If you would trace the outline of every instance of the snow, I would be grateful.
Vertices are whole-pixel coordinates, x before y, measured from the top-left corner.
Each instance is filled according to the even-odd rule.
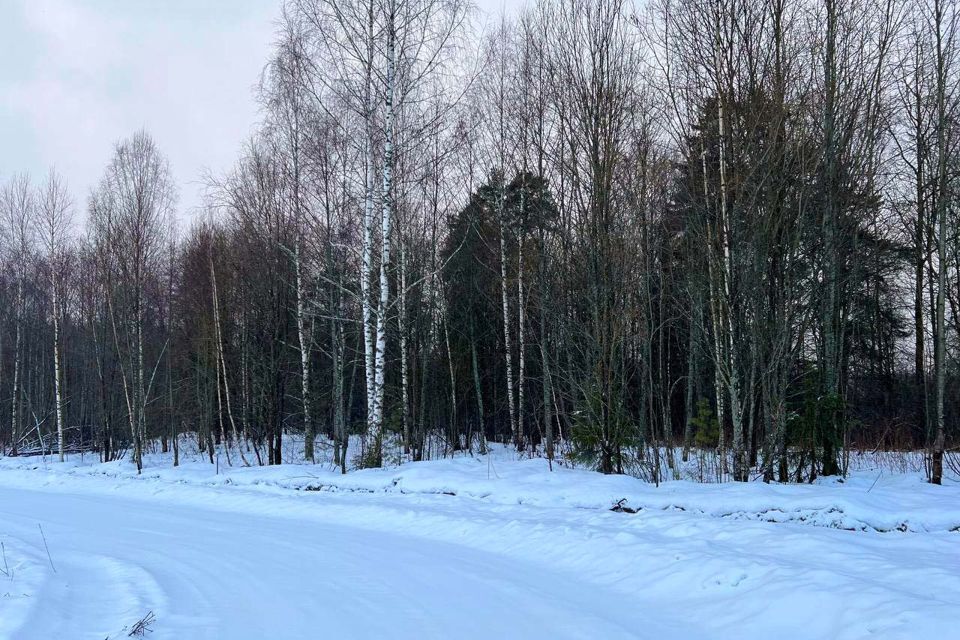
[[[626,476],[609,476],[530,459],[497,448],[490,456],[446,459],[340,474],[325,465],[285,465],[277,467],[217,467],[188,452],[178,469],[163,454],[150,455],[142,477],[128,460],[104,464],[76,456],[62,464],[35,458],[0,458],[0,534],[11,575],[0,572],[0,639],[121,638],[149,611],[156,615],[150,638],[541,638],[719,638],[768,636],[823,639],[950,637],[960,620],[960,486],[954,478],[940,488],[923,483],[922,474],[863,463],[843,484],[832,479],[816,485],[704,484],[681,481],[655,486]],[[621,500],[637,514],[611,512],[611,506]]]

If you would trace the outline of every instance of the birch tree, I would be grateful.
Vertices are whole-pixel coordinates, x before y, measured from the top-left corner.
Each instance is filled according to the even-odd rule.
[[[148,396],[153,380],[147,365],[144,335],[147,311],[146,290],[150,279],[158,272],[165,248],[165,237],[175,200],[175,193],[168,163],[150,136],[143,130],[118,143],[91,204],[90,217],[95,236],[101,248],[106,279],[116,285],[113,290],[107,292],[114,346],[122,362],[121,369],[129,423],[134,447],[133,458],[139,473],[143,464],[143,448],[146,437]]]
[[[51,169],[45,183],[41,188],[38,198],[37,234],[46,253],[50,273],[51,319],[53,330],[52,344],[54,395],[57,439],[59,459],[63,463],[65,446],[64,401],[61,338],[61,315],[60,292],[66,252],[69,240],[68,235],[71,226],[73,205],[65,183],[57,172]]]
[[[310,99],[315,93],[311,87],[310,61],[308,57],[307,25],[301,16],[286,8],[282,20],[282,29],[275,56],[268,68],[268,77],[262,90],[271,115],[270,125],[275,129],[280,140],[279,148],[287,174],[286,184],[290,191],[289,196],[295,234],[293,247],[286,247],[294,264],[295,313],[300,356],[300,386],[303,416],[304,442],[304,457],[311,462],[315,461],[316,430],[311,411],[312,399],[310,377],[313,338],[309,331],[307,283],[310,279],[307,235],[312,214],[308,200],[308,164],[306,160],[307,137],[310,126],[310,119],[315,117],[315,108]]]

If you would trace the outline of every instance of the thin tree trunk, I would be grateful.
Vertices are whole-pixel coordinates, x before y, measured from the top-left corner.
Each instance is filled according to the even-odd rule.
[[[519,232],[518,249],[518,270],[517,274],[518,286],[518,380],[517,394],[518,398],[517,415],[516,447],[518,451],[523,449],[525,436],[524,415],[525,362],[526,348],[526,309],[524,291],[523,265],[525,240],[523,230]],[[523,215],[525,190],[521,190],[521,218]]]
[[[548,341],[547,318],[546,319],[545,301],[541,299],[540,312],[540,323],[541,327],[540,344],[540,351],[543,380],[542,388],[543,396],[542,400],[544,409],[543,422],[545,445],[545,451],[551,471],[555,453],[553,403],[553,388]],[[541,278],[541,297],[545,296],[545,288]]]
[[[23,306],[23,276],[21,273],[18,278],[16,302],[16,329],[13,384],[11,400],[11,421],[12,453],[17,456],[20,436],[19,432],[20,416],[19,410],[20,406],[20,375],[22,356],[22,328]]]
[[[506,380],[508,401],[510,438],[512,442],[517,442],[516,403],[515,405],[511,334],[507,274],[506,245],[504,217],[504,206],[506,185],[504,181],[500,196],[499,221],[501,276],[501,290],[504,338],[504,349],[506,368]]]
[[[294,257],[296,285],[296,318],[300,348],[301,382],[302,403],[305,439],[304,450],[304,458],[311,463],[315,462],[314,452],[316,436],[314,423],[311,418],[310,369],[310,339],[306,327],[305,314],[305,290],[302,271],[302,259],[299,239],[298,239]]]
[[[55,400],[59,456],[60,462],[64,462],[65,453],[63,405],[61,383],[62,376],[60,348],[59,344],[60,338],[59,305],[56,277],[52,276],[53,345],[54,373]]]
[[[694,417],[695,385],[698,377],[696,351],[696,338],[699,325],[702,320],[702,312],[699,299],[693,299],[694,311],[691,315],[688,340],[688,354],[685,402],[685,417],[684,440],[682,456],[682,461],[687,462],[693,437]]]
[[[398,316],[401,362],[401,379],[403,442],[403,450],[406,455],[410,453],[411,426],[410,422],[409,371],[407,303],[407,267],[405,243],[401,241],[399,246],[400,256],[400,285],[398,295],[399,303]]]
[[[460,450],[460,442],[457,417],[457,403],[456,384],[453,359],[450,342],[448,325],[445,311],[441,315],[447,356],[451,393],[451,420],[450,431],[452,443],[452,447],[454,451]],[[470,444],[468,441],[467,445],[469,448]]]
[[[937,333],[935,359],[936,396],[935,407],[936,434],[933,445],[931,472],[931,482],[938,485],[942,482],[945,441],[945,422],[944,413],[946,370],[946,334],[945,305],[947,261],[947,214],[948,184],[948,160],[947,156],[948,116],[946,106],[946,92],[947,72],[942,39],[942,28],[944,16],[943,0],[935,0],[933,25],[936,32],[938,159],[938,172],[936,196],[938,233],[937,245],[938,257],[936,312]]]
[[[232,437],[238,448],[243,465],[250,466],[244,454],[232,408],[232,404],[227,369],[225,361],[224,344],[219,308],[219,300],[217,282],[212,256],[210,256],[210,263],[213,303],[216,346],[216,364],[221,374],[226,409],[231,428]],[[229,464],[229,451],[227,455]]]
[[[475,334],[475,320],[471,314],[470,321],[471,359],[472,371],[478,414],[478,430],[484,452],[486,448],[485,443],[486,432],[485,429],[485,416],[481,381],[479,371],[478,358]]]

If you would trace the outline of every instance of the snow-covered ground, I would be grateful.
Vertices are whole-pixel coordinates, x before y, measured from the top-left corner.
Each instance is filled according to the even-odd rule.
[[[489,457],[463,457],[339,475],[326,465],[215,466],[190,453],[176,470],[165,455],[152,455],[141,477],[128,461],[103,464],[77,456],[62,464],[39,458],[0,458],[0,640],[124,638],[149,611],[156,617],[148,637],[156,639],[337,638],[624,638],[687,639],[764,637],[817,639],[952,637],[960,623],[960,486],[954,478],[941,488],[925,484],[921,474],[860,461],[848,481],[799,486],[670,482],[658,487],[627,477],[612,477],[524,459],[498,448]],[[638,513],[609,511],[617,501]]]

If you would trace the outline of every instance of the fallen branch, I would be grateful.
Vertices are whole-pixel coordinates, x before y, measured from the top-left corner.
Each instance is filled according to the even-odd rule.
[[[146,615],[135,623],[128,634],[128,637],[144,637],[146,633],[151,633],[154,631],[149,627],[157,620],[153,612],[149,611]]]

